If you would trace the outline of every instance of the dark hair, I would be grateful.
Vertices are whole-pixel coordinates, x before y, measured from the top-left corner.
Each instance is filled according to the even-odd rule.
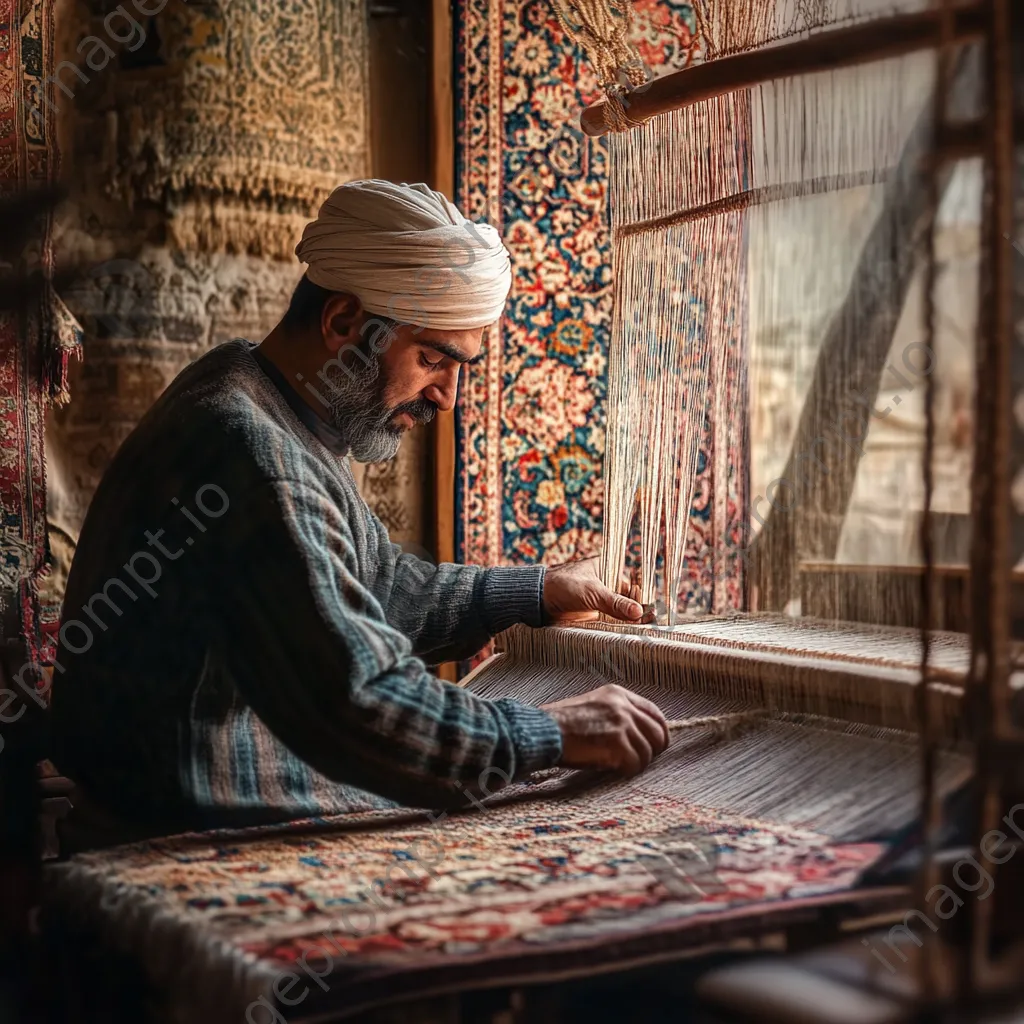
[[[294,289],[289,306],[282,320],[285,329],[300,330],[318,326],[324,305],[334,292],[313,283],[304,274]]]
[[[283,326],[288,330],[303,330],[319,327],[320,318],[325,304],[330,297],[338,293],[314,284],[304,274],[296,286],[291,298],[289,306],[282,320]],[[400,325],[392,318],[376,314],[366,314],[367,319],[361,332],[360,347],[381,345],[380,333],[383,328],[390,333]],[[372,322],[372,329],[368,329]]]

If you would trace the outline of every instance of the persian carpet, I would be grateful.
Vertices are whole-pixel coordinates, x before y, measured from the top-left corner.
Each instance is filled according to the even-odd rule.
[[[16,314],[0,311],[0,610],[10,617],[8,627],[26,639],[31,659],[41,661],[44,636],[56,629],[57,608],[40,608],[38,578],[46,566],[47,550],[44,449],[44,415],[49,401],[66,397],[66,360],[79,341],[78,327],[51,288],[36,302]],[[54,86],[45,80],[53,68],[54,0],[0,0],[0,194],[12,195],[55,181],[59,161],[53,107],[46,107]],[[21,270],[49,274],[53,267],[49,217],[36,228],[35,241],[21,257]],[[6,594],[17,607],[4,607]]]
[[[881,843],[835,844],[822,834],[723,814],[643,789],[643,780],[596,784],[575,773],[555,772],[512,787],[484,812],[432,815],[407,811],[382,811],[233,832],[182,835],[83,855],[50,869],[45,922],[112,956],[129,957],[161,992],[173,1020],[239,1019],[239,1009],[261,999],[273,1006],[283,978],[299,977],[305,996],[287,1004],[289,1020],[339,1010],[350,1013],[380,1004],[487,985],[542,980],[556,968],[560,976],[583,975],[649,962],[728,937],[775,930],[823,905],[879,906],[894,899],[893,890],[850,890],[885,850]]]
[[[464,377],[458,409],[458,548],[460,560],[481,564],[542,562],[556,564],[599,551],[603,510],[602,467],[605,424],[606,370],[612,301],[611,247],[607,211],[607,145],[583,135],[577,123],[581,107],[601,97],[594,73],[582,53],[571,44],[545,0],[461,0],[459,13],[457,193],[465,214],[498,226],[513,258],[513,290],[504,318],[487,339],[485,361]],[[710,426],[704,431],[688,541],[689,591],[684,597],[689,610],[720,612],[741,607],[742,576],[713,581],[708,551],[740,546],[745,489],[741,388],[733,380],[727,402],[736,415],[725,438],[712,445]],[[697,22],[691,6],[678,0],[637,0],[635,41],[645,62],[656,73],[686,66],[700,49]]]

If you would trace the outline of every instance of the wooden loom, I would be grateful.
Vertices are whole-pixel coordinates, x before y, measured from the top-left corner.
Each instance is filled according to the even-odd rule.
[[[838,838],[893,835],[916,820],[925,821],[915,906],[940,875],[935,859],[941,798],[973,775],[977,789],[971,829],[974,849],[1014,801],[1024,747],[1009,710],[1022,648],[1011,637],[1013,548],[1010,499],[1011,434],[1013,319],[1013,215],[1015,108],[1022,22],[1007,0],[906,5],[895,15],[820,10],[818,22],[786,22],[774,4],[698,6],[712,59],[646,84],[627,42],[629,4],[556,2],[561,23],[589,52],[608,96],[581,115],[584,132],[611,136],[611,215],[617,267],[615,326],[610,355],[604,575],[616,581],[637,531],[646,603],[658,602],[660,626],[610,625],[513,631],[464,684],[488,698],[511,695],[539,703],[613,681],[641,691],[673,718],[693,721],[652,769],[653,785],[713,808],[818,829]],[[921,458],[907,470],[923,476],[918,566],[893,567],[858,596],[876,617],[854,624],[784,615],[808,567],[845,577],[835,557],[862,454],[801,459],[849,388],[874,399],[915,274],[922,279],[924,344],[936,347],[937,221],[957,163],[974,160],[983,166],[974,408],[975,458],[970,488],[973,535],[969,567],[937,567],[932,521],[937,384],[928,376]],[[859,256],[847,268],[848,287],[829,311],[781,479],[797,480],[814,501],[774,503],[743,559],[724,557],[732,572],[746,572],[747,613],[686,616],[677,597],[690,555],[684,555],[696,453],[704,416],[720,439],[729,344],[753,280],[780,307],[766,263],[750,255],[751,221],[758,216],[763,237],[782,222],[769,211],[858,190],[873,193],[873,227],[859,236]],[[900,118],[878,108],[869,111],[859,142],[880,136],[874,160],[815,158],[782,152],[783,173],[744,174],[735,153],[751,143],[751,125],[778,130],[788,108],[807,116],[811,98],[887,73],[890,83],[913,81],[928,64],[931,78]],[[993,906],[977,903],[940,976],[943,939],[927,936],[921,991],[940,997],[1013,987],[1013,956],[993,956]],[[943,580],[960,578],[970,594],[969,633],[940,632]],[[699,300],[705,320],[696,328],[670,306],[684,290]],[[912,590],[893,603],[891,579],[910,574]],[[705,252],[707,267],[676,271],[697,250]],[[819,129],[836,132],[838,118],[815,109]]]

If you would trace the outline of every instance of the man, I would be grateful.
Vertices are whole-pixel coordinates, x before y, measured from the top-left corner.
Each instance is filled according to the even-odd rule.
[[[347,461],[393,458],[405,431],[454,405],[460,368],[478,358],[484,327],[499,318],[511,284],[508,255],[492,227],[469,224],[447,200],[425,187],[366,181],[337,188],[295,250],[308,268],[281,323],[258,346],[239,340],[219,346],[179,375],[119,450],[89,509],[69,578],[52,696],[57,764],[115,816],[156,828],[210,826],[342,811],[396,801],[415,806],[465,805],[467,793],[558,764],[637,772],[668,744],[667,724],[656,706],[614,685],[539,709],[511,700],[487,701],[431,675],[425,664],[470,656],[497,632],[520,621],[532,625],[601,612],[638,620],[642,607],[602,586],[591,562],[558,569],[433,566],[398,550],[358,493]]]

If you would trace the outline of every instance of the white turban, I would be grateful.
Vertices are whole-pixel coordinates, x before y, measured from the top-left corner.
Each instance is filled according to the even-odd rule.
[[[294,252],[307,267],[307,278],[317,285],[333,291],[346,291],[358,297],[367,311],[406,323],[444,330],[481,328],[499,319],[511,286],[510,257],[494,227],[469,221],[443,195],[422,184],[397,184],[376,180],[350,182],[335,189],[321,207],[316,220],[308,223]]]

